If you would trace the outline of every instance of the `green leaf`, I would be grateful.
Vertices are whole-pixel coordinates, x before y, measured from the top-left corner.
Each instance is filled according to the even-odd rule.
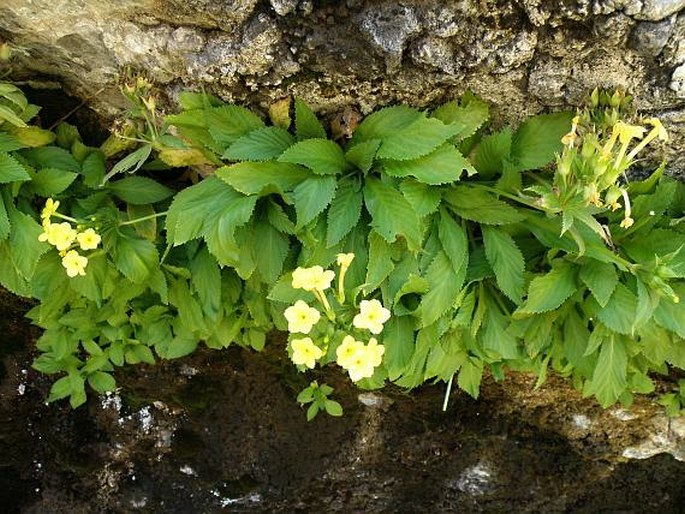
[[[274,162],[242,162],[216,170],[216,176],[240,192],[247,195],[261,195],[275,192],[282,193],[286,191],[291,191],[301,182],[312,175],[304,168],[295,164]]]
[[[507,233],[499,229],[486,226],[481,226],[486,257],[495,274],[497,284],[501,291],[517,305],[521,303],[523,294],[525,262],[523,255],[511,236]]]
[[[489,118],[489,108],[488,104],[479,99],[472,93],[468,92],[461,96],[459,104],[456,101],[447,103],[437,109],[432,113],[432,117],[439,119],[445,123],[455,125],[459,127],[458,139],[463,140],[473,135]]]
[[[343,409],[341,405],[337,402],[333,400],[327,399],[324,404],[325,409],[328,414],[335,417],[343,416]]]
[[[68,188],[78,175],[74,173],[52,168],[45,168],[38,171],[32,180],[31,185],[35,192],[38,196],[48,197],[56,195]]]
[[[25,181],[31,178],[28,173],[20,163],[15,158],[4,152],[0,152],[0,183],[7,183],[17,181]]]
[[[382,142],[376,157],[383,159],[403,160],[414,159],[427,155],[459,132],[460,128],[454,125],[447,125],[435,118],[428,118],[421,116],[404,129],[388,134],[382,138]]]
[[[628,335],[632,333],[632,328],[636,313],[637,300],[634,294],[624,285],[619,283],[616,286],[610,298],[605,307],[598,309],[596,313],[598,319],[605,325],[613,331]]]
[[[21,147],[36,147],[48,145],[54,142],[56,138],[55,133],[35,126],[30,126],[28,127],[18,127],[12,130],[11,134],[14,139],[21,143]]]
[[[146,177],[136,176],[132,176],[116,181],[107,183],[107,189],[111,191],[115,196],[128,203],[136,205],[152,204],[163,200],[173,195],[173,191],[154,180]]]
[[[468,265],[468,242],[465,229],[452,218],[445,209],[441,209],[438,226],[438,233],[441,244],[452,265],[453,270],[458,274]]]
[[[145,281],[153,270],[159,266],[159,258],[155,245],[147,239],[143,239],[124,236],[117,239],[116,244],[113,250],[113,255],[115,264],[121,273],[134,283],[141,283]]]
[[[194,339],[193,334],[196,332],[204,333],[207,329],[202,309],[196,298],[191,292],[189,285],[186,280],[182,279],[172,280],[169,290],[169,303],[176,307],[178,315],[173,322],[174,334],[181,339]],[[172,357],[165,356],[167,359]]]
[[[183,110],[204,109],[223,105],[222,101],[213,95],[203,92],[181,91],[178,96],[178,100],[183,109]]]
[[[173,359],[183,357],[192,353],[196,350],[199,342],[197,338],[195,338],[191,332],[183,332],[176,335],[169,343],[165,353],[161,357],[168,359]]]
[[[332,247],[345,237],[358,222],[360,217],[363,198],[358,180],[351,178],[343,178],[338,183],[338,187],[327,214],[327,228],[326,243],[327,247]]]
[[[220,145],[227,148],[239,139],[254,130],[265,127],[263,121],[248,109],[234,105],[224,105],[206,110],[206,125],[214,140]]]
[[[394,381],[402,375],[411,360],[415,348],[414,337],[415,326],[412,318],[408,316],[392,316],[384,326],[383,333],[383,344],[385,348],[385,353],[383,357],[384,364],[388,372],[389,379]]]
[[[509,321],[500,311],[490,298],[484,294],[480,294],[480,301],[485,301],[488,306],[482,329],[479,333],[483,348],[495,353],[498,359],[516,359],[521,357],[517,338],[506,330],[509,323]]]
[[[516,311],[523,314],[529,314],[545,312],[553,310],[560,306],[576,291],[577,287],[575,277],[574,268],[568,264],[563,263],[558,265],[548,273],[533,279],[528,288],[528,295],[523,306]]]
[[[510,128],[506,128],[501,131],[487,136],[483,138],[477,147],[474,160],[474,165],[480,175],[483,179],[488,179],[503,172],[505,160],[509,157],[511,149],[512,139],[512,132]]]
[[[9,220],[6,208],[5,209],[4,201],[2,195],[0,195],[0,241],[5,240],[9,235],[11,226]]]
[[[392,246],[373,230],[369,232],[369,253],[366,278],[364,290],[370,292],[377,288],[388,276],[392,272],[394,265],[391,257],[392,253]]]
[[[591,380],[584,391],[584,395],[594,394],[601,405],[605,408],[613,404],[625,390],[627,385],[627,366],[628,356],[624,343],[613,336],[603,342],[594,372]]]
[[[405,129],[411,124],[424,116],[420,111],[406,106],[395,106],[382,109],[368,116],[359,124],[354,133],[350,146],[356,146],[356,144],[365,141],[383,139]]]
[[[420,220],[409,203],[398,190],[374,178],[367,178],[365,182],[364,199],[366,207],[372,217],[371,226],[390,243],[394,242],[399,234],[406,239],[410,251],[415,251],[420,248],[422,233]]]
[[[336,191],[337,181],[335,177],[318,177],[314,176],[306,179],[294,188],[293,196],[297,218],[297,228],[302,227],[306,225],[322,212],[332,201]]]
[[[431,186],[410,178],[403,180],[400,184],[400,190],[405,198],[409,201],[418,216],[422,218],[436,211],[440,203],[442,197],[440,188]]]
[[[567,112],[559,112],[561,113],[542,114],[529,119],[519,126],[513,137],[511,148],[512,161],[516,163],[518,169],[523,170],[537,169],[547,164],[553,160],[556,153],[562,150],[561,138],[570,130],[572,113]]]
[[[518,210],[506,203],[500,200],[493,194],[476,187],[460,185],[455,186],[444,193],[443,198],[457,215],[466,219],[489,225],[502,225],[516,223],[524,220],[525,218]]]
[[[31,279],[38,261],[43,254],[48,251],[50,247],[45,243],[38,241],[38,237],[43,231],[42,227],[30,216],[10,207],[8,214],[9,222],[12,228],[9,240],[9,246],[12,262],[3,262],[2,266],[12,266],[12,263],[17,271],[27,280]]]
[[[458,181],[465,169],[470,176],[476,171],[453,145],[447,144],[441,146],[431,153],[421,158],[402,161],[383,161],[383,171],[392,176],[399,177],[414,176],[419,181],[427,184],[436,185]]]
[[[455,271],[450,260],[444,251],[439,251],[428,269],[425,277],[429,284],[429,290],[422,298],[417,312],[420,318],[422,327],[427,327],[439,319],[448,309],[452,308],[463,283],[465,276],[465,269],[460,276]]]
[[[0,119],[9,123],[17,127],[25,127],[26,123],[10,108],[4,105],[0,105]]]
[[[0,132],[0,152],[9,152],[20,149],[25,147],[25,145],[9,134],[4,132]]]
[[[310,169],[315,173],[319,175],[335,175],[347,169],[349,165],[340,146],[332,141],[325,139],[316,139],[312,138],[301,141],[288,148],[278,159],[279,162],[284,162],[303,165]]]
[[[588,259],[581,267],[580,278],[590,291],[601,307],[603,307],[607,305],[618,283],[618,276],[613,264],[601,262],[594,259]]]
[[[368,173],[372,167],[376,154],[381,143],[381,139],[374,139],[362,142],[352,147],[344,154],[347,161],[353,164],[364,173]]]
[[[685,285],[681,284],[677,284],[672,287],[681,300],[679,304],[667,299],[662,299],[654,312],[654,319],[660,326],[675,333],[681,338],[685,338]]]
[[[88,376],[88,382],[91,387],[96,391],[101,394],[116,389],[116,382],[114,378],[108,373],[100,371],[96,371]]]
[[[204,237],[207,242],[209,250],[217,259],[221,265],[228,265],[238,268],[238,264],[248,250],[248,247],[241,248],[234,235],[237,229],[243,226],[251,219],[256,203],[256,197],[246,197],[239,195],[238,197],[217,207],[210,218],[206,220]],[[247,258],[244,263],[249,267]]]
[[[109,176],[113,176],[120,173],[135,173],[146,162],[150,155],[152,150],[152,145],[146,144],[126,156],[116,163],[108,173]]]
[[[190,266],[191,276],[191,283],[193,290],[197,295],[200,300],[203,312],[211,319],[216,319],[221,311],[222,306],[221,301],[221,272],[216,260],[209,252],[205,246],[203,246],[193,259]]]
[[[300,141],[312,138],[326,138],[326,132],[314,113],[305,102],[298,98],[295,98],[295,128],[298,141]]]
[[[474,398],[478,398],[479,394],[479,390],[483,372],[483,365],[480,360],[473,357],[469,357],[460,368],[458,378],[458,386]]]
[[[266,128],[257,129],[242,137],[230,146],[222,156],[223,159],[238,161],[263,161],[277,158],[288,148],[295,143],[295,139],[285,130],[278,127],[264,127]]]
[[[275,283],[280,275],[282,270],[284,261],[289,249],[289,242],[287,237],[278,231],[267,222],[264,221],[254,224],[253,235],[254,239],[259,244],[255,247],[254,258],[258,271],[266,283],[271,284]]]

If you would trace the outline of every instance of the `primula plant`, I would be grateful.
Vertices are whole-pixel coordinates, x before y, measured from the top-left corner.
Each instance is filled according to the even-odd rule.
[[[658,170],[644,181],[629,181],[630,170],[644,148],[669,137],[657,119],[638,120],[630,113],[628,96],[595,92],[582,111],[536,115],[515,128],[488,132],[488,106],[471,94],[427,112],[400,105],[384,108],[364,118],[349,139],[331,138],[313,112],[299,98],[276,103],[264,117],[206,94],[182,92],[180,113],[166,116],[158,112],[151,84],[134,77],[123,88],[134,106],[101,148],[86,147],[75,128],[63,122],[52,132],[27,124],[37,112],[12,85],[0,87],[0,284],[37,302],[27,316],[43,329],[34,368],[57,377],[48,400],[69,398],[74,408],[86,400],[85,384],[100,392],[115,388],[114,367],[185,356],[202,344],[217,350],[235,344],[261,351],[273,329],[289,333],[284,353],[303,375],[304,388],[298,397],[310,420],[321,410],[337,416],[343,412],[316,368],[340,369],[359,388],[378,388],[390,383],[410,389],[427,381],[447,383],[446,403],[453,384],[475,397],[485,372],[500,380],[510,371],[533,372],[542,384],[550,369],[569,378],[585,394],[608,406],[618,401],[629,405],[635,393],[654,393],[658,374],[661,400],[671,414],[679,414],[683,400],[673,373],[685,368],[685,271],[684,186]],[[169,180],[168,168],[185,169],[180,179]]]

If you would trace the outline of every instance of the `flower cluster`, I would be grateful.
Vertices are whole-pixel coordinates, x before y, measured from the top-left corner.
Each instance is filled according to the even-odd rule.
[[[298,267],[292,274],[292,288],[312,292],[326,314],[327,326],[316,328],[322,318],[321,312],[302,300],[298,300],[292,305],[285,309],[284,316],[288,324],[288,331],[292,334],[311,334],[311,337],[295,338],[290,340],[291,360],[297,365],[312,369],[318,361],[326,356],[330,339],[342,341],[335,351],[336,362],[349,373],[351,380],[355,382],[373,376],[377,367],[381,365],[385,348],[372,336],[366,344],[349,333],[351,329],[366,330],[375,335],[382,333],[384,323],[390,319],[390,311],[384,307],[378,299],[362,300],[359,305],[359,311],[352,319],[346,318],[345,311],[338,318],[328,299],[327,294],[335,277],[335,272],[317,265],[309,268]],[[342,308],[345,301],[344,278],[354,258],[354,253],[337,255],[337,264],[340,268],[335,298]]]
[[[43,230],[38,239],[43,242],[47,242],[58,250],[62,259],[62,264],[70,278],[79,275],[85,275],[85,269],[88,263],[88,258],[80,254],[73,246],[77,246],[82,251],[95,250],[101,242],[101,237],[91,228],[81,231],[74,229],[69,221],[76,223],[76,220],[58,213],[59,202],[49,198],[46,202],[41,214]],[[60,223],[53,223],[51,220],[52,216],[68,220]]]

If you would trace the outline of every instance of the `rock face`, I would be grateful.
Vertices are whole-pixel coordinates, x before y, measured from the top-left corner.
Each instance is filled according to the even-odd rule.
[[[228,100],[262,107],[292,92],[323,112],[332,113],[352,104],[366,113],[380,105],[403,102],[422,107],[453,98],[469,89],[493,104],[496,120],[512,121],[547,108],[575,107],[593,87],[622,87],[634,93],[639,111],[664,118],[673,138],[665,153],[675,174],[685,173],[685,155],[677,151],[685,145],[685,0],[460,0],[406,0],[399,2],[368,0],[325,1],[297,0],[141,0],[16,0],[0,5],[0,34],[14,50],[7,74],[15,80],[48,80],[60,82],[68,93],[87,100],[97,111],[110,116],[123,106],[116,83],[125,68],[146,72],[172,98],[181,88],[204,88]]]

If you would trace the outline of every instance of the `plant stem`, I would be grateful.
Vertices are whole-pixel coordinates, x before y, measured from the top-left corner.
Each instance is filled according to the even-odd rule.
[[[68,221],[69,221],[73,223],[80,223],[75,218],[55,212],[51,215]]]
[[[123,222],[120,223],[119,226],[130,225],[141,222],[145,221],[166,215],[168,211],[163,211],[165,212],[157,213],[139,218],[134,219]]]
[[[452,375],[449,380],[447,384],[447,388],[446,388],[442,409],[444,413],[447,409],[453,381],[454,375]]]

